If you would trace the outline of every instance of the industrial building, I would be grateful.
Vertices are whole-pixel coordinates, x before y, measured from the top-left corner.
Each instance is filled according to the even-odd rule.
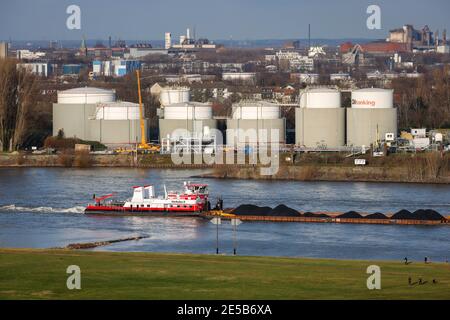
[[[274,143],[285,144],[286,138],[286,119],[281,117],[280,108],[277,104],[261,101],[244,101],[233,105],[232,110],[232,118],[227,120],[226,144],[230,146],[245,147],[243,146],[252,145],[267,144]],[[271,129],[278,131],[279,141],[273,141],[271,137]],[[247,135],[245,132],[249,133],[249,130],[255,130],[256,135]],[[261,135],[261,130],[266,130],[267,138]]]
[[[393,90],[380,89],[374,88],[370,88],[352,91],[351,100],[351,108],[347,108],[346,113],[347,131],[347,146],[368,146],[384,139],[386,133],[393,133],[395,137],[397,134],[397,110],[393,104]]]
[[[28,63],[19,63],[17,64],[17,68],[25,69],[29,72],[39,76],[46,77],[47,77],[52,74],[52,66],[47,62],[32,62]]]
[[[89,87],[83,87],[58,92],[58,102],[53,104],[53,135],[57,135],[59,130],[63,130],[66,137],[75,137],[83,140],[94,141],[98,141],[104,144],[109,145],[125,146],[138,143],[141,139],[139,105],[128,102],[116,101],[115,91]],[[148,122],[145,118],[145,132],[147,132]]]
[[[339,90],[326,88],[318,88],[314,89],[305,89],[300,94],[300,106],[295,111],[296,141],[296,145],[311,148],[337,148],[345,145],[345,108],[342,108],[341,101],[341,94]]]
[[[107,60],[103,61],[99,60],[93,60],[93,71],[94,75],[99,76],[114,76],[119,77],[124,76],[133,72],[141,68],[141,62],[138,60],[129,60],[116,59],[112,60]]]
[[[222,80],[226,81],[235,82],[242,82],[255,83],[256,79],[256,73],[252,72],[223,72],[222,75]]]

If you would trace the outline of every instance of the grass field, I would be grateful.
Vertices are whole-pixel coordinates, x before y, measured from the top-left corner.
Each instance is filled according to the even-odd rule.
[[[406,266],[402,262],[374,261],[348,261],[340,260],[226,256],[146,253],[125,253],[53,250],[9,249],[0,249],[0,299],[450,299],[450,266],[447,264],[415,262]],[[381,290],[368,290],[366,286],[367,277],[366,268],[373,263],[381,267]],[[66,268],[70,265],[78,265],[81,269],[81,290],[68,290],[66,286],[67,275]],[[427,283],[408,285],[409,275],[415,283],[420,276]],[[436,279],[439,283],[433,284],[432,279]]]

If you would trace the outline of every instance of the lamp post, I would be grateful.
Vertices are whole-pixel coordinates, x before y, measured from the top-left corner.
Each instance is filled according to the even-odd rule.
[[[236,255],[237,253],[237,226],[241,224],[243,222],[239,219],[235,218],[233,219],[231,219],[231,224],[233,227],[233,254]]]
[[[210,222],[216,225],[216,254],[219,254],[219,226],[221,223],[221,218],[219,217],[214,217],[214,218],[210,220]]]

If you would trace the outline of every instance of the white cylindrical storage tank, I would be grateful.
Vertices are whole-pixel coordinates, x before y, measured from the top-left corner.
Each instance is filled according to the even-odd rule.
[[[246,102],[244,103],[237,104],[233,106],[232,119],[239,119],[243,120],[247,119],[251,120],[264,119],[280,119],[280,107],[274,103],[262,102]]]
[[[96,119],[99,120],[140,120],[140,115],[139,104],[132,103],[128,102],[116,102],[114,103],[102,104],[98,104],[96,114]]]
[[[280,107],[276,104],[263,101],[248,101],[233,105],[232,118],[227,120],[226,142],[229,147],[240,148],[246,146],[251,146],[269,144],[275,143],[284,144],[286,132],[285,119],[281,117]]]
[[[328,88],[304,89],[300,95],[300,107],[295,109],[296,144],[303,147],[315,149],[318,148],[323,149],[327,148],[332,149],[338,148],[345,145],[345,110],[341,105],[341,94],[339,90]]]
[[[205,103],[192,102],[188,103],[183,103],[173,104],[169,105],[164,108],[164,119],[170,119],[174,120],[176,119],[180,120],[193,119],[197,120],[212,119],[212,108],[211,104]]]
[[[346,142],[348,146],[369,146],[383,140],[387,134],[392,134],[397,137],[397,110],[393,104],[393,90],[380,89],[376,88],[363,89],[352,91],[352,107],[347,109],[347,140]]]
[[[162,88],[160,94],[160,102],[163,107],[168,106],[166,105],[188,102],[190,101],[190,89],[186,87],[179,87],[177,88]]]
[[[115,101],[115,91],[113,90],[104,89],[88,87],[84,87],[82,88],[76,88],[62,91],[58,91],[57,96],[59,104],[87,104],[106,103]]]
[[[182,137],[200,138],[212,135],[212,130],[217,128],[217,122],[212,115],[212,104],[195,102],[187,102],[185,103],[171,104],[163,108],[163,118],[159,119],[160,138],[178,138]]]
[[[361,89],[352,91],[352,95],[351,108],[393,108],[393,90],[374,88],[368,88],[366,89]]]
[[[318,88],[316,89],[310,89],[305,90],[300,93],[300,106],[303,108],[341,108],[341,94],[339,90],[326,88]]]

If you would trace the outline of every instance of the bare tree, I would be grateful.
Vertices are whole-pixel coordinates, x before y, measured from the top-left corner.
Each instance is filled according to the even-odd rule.
[[[26,70],[21,68],[17,68],[17,64],[15,60],[9,59],[2,59],[0,62],[0,143],[3,151],[10,151],[17,150],[22,144],[26,136],[28,121],[27,122],[32,105],[36,102],[38,93],[36,82],[36,78]]]

